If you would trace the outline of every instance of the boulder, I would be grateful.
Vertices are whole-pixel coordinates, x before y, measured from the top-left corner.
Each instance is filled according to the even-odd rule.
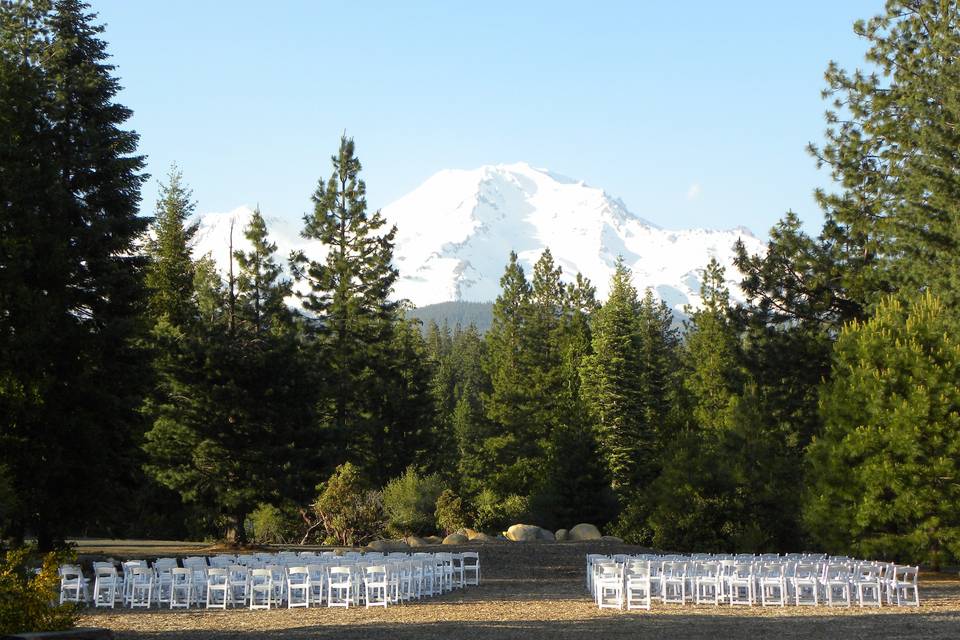
[[[484,533],[476,533],[471,539],[470,537],[470,542],[485,543],[495,542],[499,542],[500,540],[489,535]]]
[[[474,539],[478,534],[479,532],[470,528],[465,528],[458,531],[457,533],[464,535],[470,540]]]
[[[520,524],[515,524],[508,528],[507,532],[505,532],[505,537],[510,540],[520,542],[527,542],[541,539],[540,527],[534,525]]]
[[[560,541],[565,541],[569,539],[568,530],[566,529],[558,529],[555,534],[555,540],[559,542]]]
[[[367,550],[378,552],[398,552],[408,550],[411,546],[404,540],[375,540],[367,545]]]
[[[422,538],[414,536],[411,536],[406,539],[407,544],[411,547],[418,547],[427,546],[428,542]]]
[[[598,528],[594,525],[585,523],[580,523],[569,530],[568,534],[570,540],[578,541],[595,540],[600,540],[602,536]]]
[[[540,528],[538,533],[539,537],[538,539],[552,542],[556,540],[554,533],[546,529]]]
[[[435,536],[428,536],[423,539],[429,544],[443,544],[443,538],[433,535]]]
[[[622,539],[618,537],[609,535],[605,535],[601,537],[601,540],[608,542],[619,543],[623,543]]]
[[[454,533],[449,535],[442,540],[442,544],[447,545],[458,545],[465,544],[469,541],[467,537],[461,534]]]

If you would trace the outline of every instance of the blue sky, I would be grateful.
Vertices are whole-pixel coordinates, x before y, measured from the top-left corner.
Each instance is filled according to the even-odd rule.
[[[157,181],[174,161],[180,165],[203,213],[259,203],[267,215],[297,219],[311,207],[309,199],[318,178],[330,175],[329,159],[343,130],[355,138],[372,207],[380,207],[411,190],[438,170],[521,160],[585,181],[623,199],[632,212],[669,228],[747,226],[761,236],[790,208],[816,230],[822,220],[810,194],[829,180],[804,151],[806,143],[823,139],[823,71],[831,58],[850,68],[862,64],[866,44],[852,33],[853,21],[882,11],[882,0],[628,2],[378,2],[159,0],[92,0],[124,88],[119,100],[134,110],[132,125],[139,133],[153,178],[144,192],[143,211],[153,211]]]

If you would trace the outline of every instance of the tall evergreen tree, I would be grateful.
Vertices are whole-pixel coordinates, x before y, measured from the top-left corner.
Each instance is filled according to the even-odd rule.
[[[383,484],[392,477],[398,477],[406,466],[412,465],[430,473],[450,470],[449,461],[456,453],[444,434],[436,431],[436,409],[431,391],[433,370],[427,356],[427,348],[419,321],[399,318],[394,322],[391,341],[387,346],[385,370],[382,374],[383,392],[381,418],[385,427],[377,431],[374,440],[379,472],[371,475],[373,479]]]
[[[848,324],[836,341],[832,381],[824,387],[821,403],[826,429],[809,448],[808,465],[809,488],[803,516],[810,536],[830,552],[850,552],[869,557],[886,557],[903,562],[929,562],[935,566],[960,559],[960,523],[954,506],[960,498],[956,477],[960,450],[960,393],[956,384],[960,371],[960,342],[956,338],[956,322],[947,306],[932,294],[926,294],[905,305],[892,297],[882,302],[870,320]]]
[[[281,302],[290,291],[291,283],[281,277],[263,218],[256,212],[244,232],[252,250],[233,255],[240,266],[236,292],[205,266],[197,271],[196,321],[184,329],[160,322],[175,337],[155,360],[159,390],[149,409],[155,420],[144,445],[151,459],[147,470],[163,485],[178,492],[185,502],[200,505],[236,540],[245,541],[245,518],[261,502],[306,501],[326,470],[321,463],[327,451],[314,424],[315,383],[303,354],[297,324],[289,308]],[[211,313],[198,313],[206,308],[217,308]]]
[[[532,400],[526,392],[529,381],[528,351],[524,348],[525,324],[529,316],[530,286],[515,253],[511,252],[509,262],[500,281],[501,293],[494,304],[492,325],[487,334],[484,367],[490,380],[490,393],[484,396],[483,403],[487,419],[498,426],[496,435],[487,438],[484,444],[490,467],[489,487],[501,497],[511,495],[528,496],[539,481],[542,456],[540,427],[535,420],[536,408],[531,405]]]
[[[824,98],[832,98],[825,144],[808,146],[818,165],[827,167],[838,188],[817,190],[816,197],[826,220],[816,240],[803,233],[796,215],[790,214],[775,228],[766,256],[748,256],[741,245],[737,263],[746,276],[745,291],[778,320],[819,322],[835,333],[849,320],[863,320],[877,301],[893,291],[934,291],[943,296],[948,308],[956,308],[960,297],[958,229],[960,183],[957,154],[960,134],[954,124],[960,116],[960,102],[955,91],[960,75],[960,40],[957,36],[958,3],[954,0],[889,0],[882,15],[854,24],[854,32],[868,43],[866,57],[873,70],[848,72],[832,62],[827,69]]]
[[[191,190],[184,184],[182,172],[174,165],[168,174],[166,184],[161,184],[154,218],[146,245],[148,260],[145,280],[148,292],[147,316],[155,322],[163,319],[172,326],[183,328],[191,324],[196,318],[196,308],[194,296],[194,265],[191,255],[191,245],[197,226],[189,221],[195,209]]]
[[[87,524],[107,528],[109,513],[93,514],[85,507],[96,500],[115,499],[131,482],[140,388],[139,355],[130,345],[139,328],[137,319],[142,297],[142,274],[134,243],[146,223],[137,216],[144,159],[135,155],[138,135],[123,128],[131,112],[114,100],[119,89],[94,17],[82,2],[63,0],[53,3],[6,3],[0,6],[0,98],[3,124],[0,232],[0,364],[0,462],[6,462],[23,510],[13,515],[15,535],[30,529],[45,549],[68,529]],[[111,476],[96,472],[90,464],[109,442],[112,454]]]
[[[449,364],[454,382],[452,395],[453,405],[450,423],[457,453],[456,477],[461,494],[471,498],[477,495],[484,488],[490,462],[484,452],[484,441],[493,434],[492,426],[484,414],[483,397],[490,392],[489,379],[483,365],[485,358],[485,340],[473,324],[464,329],[455,328],[451,342]]]
[[[739,396],[743,389],[744,379],[737,338],[729,318],[729,293],[725,285],[723,270],[714,259],[704,271],[701,286],[701,307],[691,313],[682,354],[683,364],[683,386],[689,413],[685,427],[674,437],[664,453],[662,472],[651,488],[650,494],[654,501],[649,521],[654,544],[682,549],[727,550],[731,545],[730,538],[736,535],[735,524],[741,511],[731,461],[726,458],[729,430],[743,417]]]
[[[637,321],[639,304],[629,268],[618,258],[607,301],[595,315],[592,325],[592,354],[584,359],[581,372],[583,391],[594,421],[601,455],[604,459],[612,488],[619,498],[625,500],[639,479],[645,476],[645,467],[655,455],[655,432],[643,423],[642,402],[637,383],[641,376],[642,361]]]
[[[412,451],[410,443],[421,436],[407,430],[420,431],[424,426],[397,419],[395,401],[411,378],[423,380],[421,346],[413,344],[408,328],[400,326],[402,315],[397,302],[389,299],[398,273],[391,263],[396,228],[384,229],[386,223],[379,211],[371,215],[366,211],[365,184],[359,177],[361,162],[354,156],[354,140],[342,137],[338,154],[332,157],[334,171],[329,180],[319,184],[313,196],[314,212],[306,217],[302,236],[320,241],[328,248],[325,261],[310,261],[301,253],[293,258],[292,267],[295,277],[307,285],[307,291],[300,295],[305,309],[312,314],[317,357],[323,363],[325,399],[320,418],[339,435],[342,449],[373,481],[385,482],[389,478],[400,474],[412,459],[385,466],[377,464],[380,453],[391,449]],[[413,414],[424,416],[430,409],[429,394],[416,392],[418,408],[406,407]]]
[[[282,277],[282,269],[275,259],[277,245],[269,240],[266,223],[258,206],[252,214],[244,234],[251,247],[249,252],[237,250],[233,253],[240,271],[237,280],[238,314],[246,332],[258,338],[272,331],[289,331],[293,315],[286,303],[286,298],[292,295],[292,282]]]

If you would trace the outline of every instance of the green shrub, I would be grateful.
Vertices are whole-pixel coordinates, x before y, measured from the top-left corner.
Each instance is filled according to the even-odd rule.
[[[446,488],[437,499],[435,513],[436,525],[443,533],[448,535],[458,530],[466,527],[466,519],[461,498],[455,494],[452,490]]]
[[[419,476],[412,465],[406,469],[404,474],[390,481],[384,489],[383,494],[384,509],[386,513],[389,533],[394,536],[423,535],[434,532],[436,523],[435,514],[437,500],[444,489],[443,481],[436,475]]]
[[[474,500],[475,511],[474,528],[481,531],[491,531],[500,532],[508,527],[525,519],[529,512],[529,502],[526,497],[515,495],[510,495],[502,499],[489,489],[483,489]]]
[[[251,539],[255,542],[265,544],[287,544],[299,540],[297,535],[299,522],[299,518],[289,509],[284,509],[262,502],[250,515],[247,522]]]
[[[329,480],[318,487],[319,495],[313,505],[313,509],[325,534],[324,543],[348,546],[357,546],[382,536],[384,529],[384,516],[382,498],[380,492],[368,488],[356,467],[350,463],[345,463],[337,467]]]
[[[34,552],[28,546],[6,552],[0,558],[0,636],[17,633],[67,630],[75,626],[78,614],[74,604],[58,605],[59,583],[58,566],[69,559],[67,554],[50,553],[44,556],[40,572],[35,574],[29,561]]]

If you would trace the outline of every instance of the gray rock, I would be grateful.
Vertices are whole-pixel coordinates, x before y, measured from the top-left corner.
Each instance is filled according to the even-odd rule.
[[[382,552],[396,552],[409,550],[410,546],[405,540],[375,540],[367,545],[367,549],[371,551]]]
[[[449,535],[442,540],[442,544],[447,545],[455,545],[466,544],[469,540],[467,537],[461,534],[454,533]]]
[[[569,533],[567,529],[558,529],[555,534],[555,540],[559,542],[560,541],[565,541],[569,539]]]
[[[593,540],[600,540],[602,537],[600,530],[594,525],[585,523],[581,523],[573,527],[568,534],[570,540],[578,541]]]
[[[524,542],[534,541],[541,539],[540,527],[534,525],[520,524],[515,524],[508,528],[507,532],[505,532],[505,537],[511,541]]]
[[[502,541],[499,539],[484,533],[476,533],[471,539],[470,537],[470,542],[485,543],[498,542]]]

